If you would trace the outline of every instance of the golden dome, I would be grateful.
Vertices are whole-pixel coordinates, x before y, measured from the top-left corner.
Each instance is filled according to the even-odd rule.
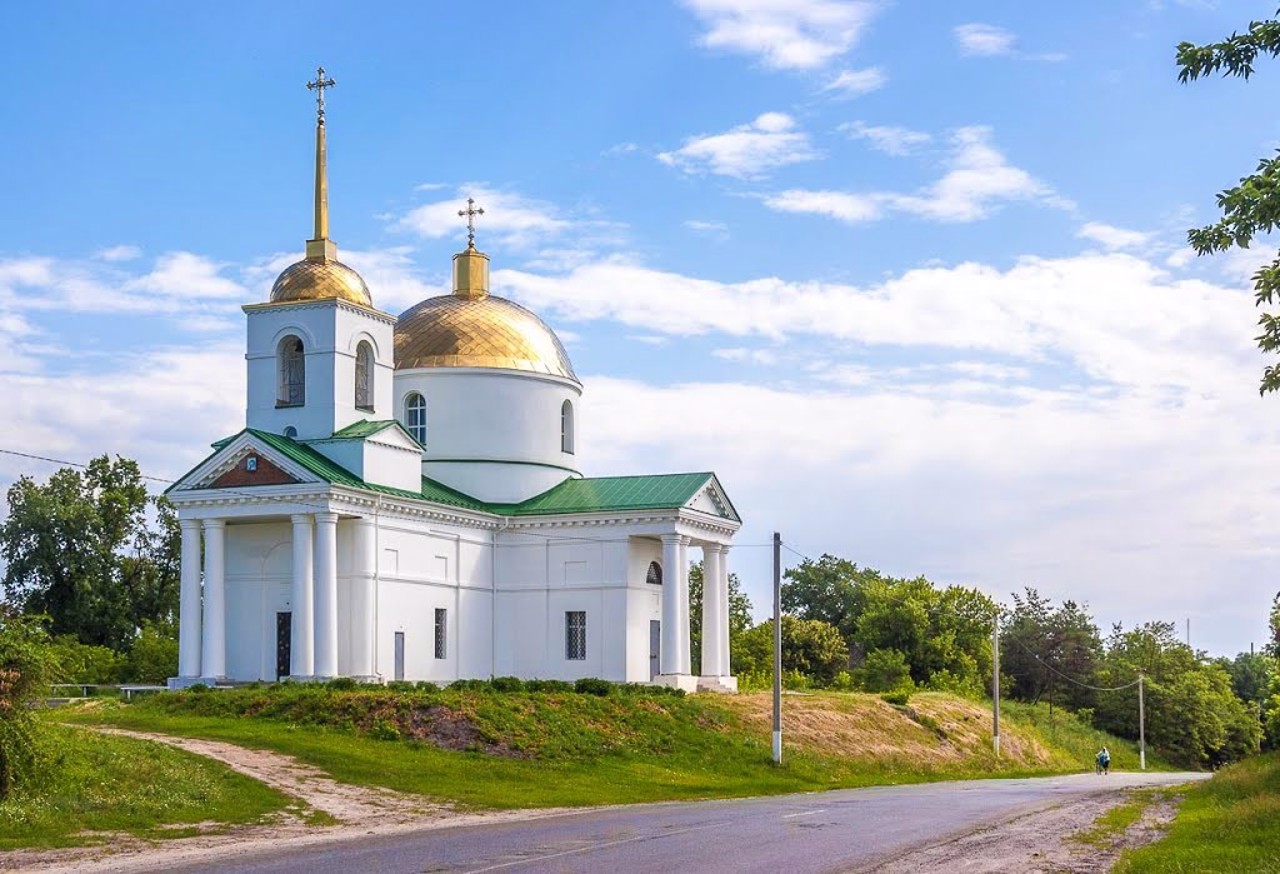
[[[273,285],[269,298],[272,303],[337,299],[372,308],[371,296],[363,279],[352,269],[339,261],[328,259],[305,259],[291,265],[282,272]]]
[[[511,369],[563,377],[577,382],[569,357],[553,331],[535,314],[511,301],[486,294],[474,297],[452,294],[424,300],[400,315],[395,331],[395,367],[399,370],[432,367],[473,367]]]

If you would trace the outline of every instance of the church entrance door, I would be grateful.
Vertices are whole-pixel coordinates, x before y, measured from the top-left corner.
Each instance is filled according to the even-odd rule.
[[[291,674],[291,641],[292,615],[290,611],[277,612],[276,644],[276,679],[278,680]]]
[[[649,647],[650,679],[653,680],[660,672],[661,625],[660,620],[651,620],[650,623]]]
[[[403,680],[405,673],[405,636],[403,632],[395,632],[394,641],[394,680]]]

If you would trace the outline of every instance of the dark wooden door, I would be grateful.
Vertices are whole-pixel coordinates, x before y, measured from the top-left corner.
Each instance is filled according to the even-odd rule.
[[[651,680],[657,676],[660,672],[661,625],[660,620],[650,620],[650,643],[649,647],[650,677]]]
[[[291,675],[291,623],[292,615],[290,611],[277,612],[276,645],[276,670],[277,680]]]

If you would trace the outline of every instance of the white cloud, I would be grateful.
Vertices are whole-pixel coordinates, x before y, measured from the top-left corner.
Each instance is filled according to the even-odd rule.
[[[1108,250],[1137,248],[1147,244],[1153,239],[1153,234],[1121,228],[1100,222],[1088,222],[1078,230],[1076,236],[1096,242]]]
[[[763,198],[766,205],[777,211],[797,213],[809,213],[823,215],[849,223],[876,220],[882,216],[881,201],[877,195],[861,195],[838,191],[793,189],[783,191]]]
[[[843,70],[832,80],[821,89],[825,92],[832,92],[845,97],[855,97],[872,92],[881,88],[888,82],[888,75],[879,67],[874,67],[857,70]]]
[[[848,51],[855,43],[878,10],[878,4],[859,0],[685,0],[685,4],[702,22],[706,29],[699,42],[709,48],[753,55],[767,67],[778,69],[811,69],[823,66]]]
[[[778,211],[821,214],[850,223],[878,219],[891,212],[902,212],[938,221],[969,222],[987,217],[1001,204],[1009,202],[1035,202],[1060,208],[1072,208],[1071,204],[1056,194],[1051,187],[1024,170],[1009,164],[1004,154],[992,145],[990,128],[973,126],[957,129],[951,135],[951,152],[946,162],[947,172],[939,180],[914,194],[887,192],[854,193],[824,190],[818,191],[795,189],[764,197],[765,204]]]
[[[640,146],[632,142],[621,142],[605,150],[602,154],[609,157],[630,154],[640,151]]]
[[[158,256],[151,272],[127,282],[122,287],[127,291],[143,291],[167,297],[242,300],[248,294],[243,286],[221,275],[227,265],[215,263],[206,258],[187,252],[175,252]]]
[[[794,119],[785,113],[765,112],[750,123],[738,126],[724,133],[691,137],[677,150],[659,153],[658,160],[689,173],[705,172],[745,179],[762,177],[769,171],[786,165],[813,160],[819,156],[811,145],[807,134],[798,130]]]
[[[714,349],[712,354],[716,357],[724,360],[764,365],[772,365],[778,362],[778,354],[768,349],[733,347],[733,348]]]
[[[891,155],[900,156],[910,154],[933,139],[930,134],[898,126],[871,126],[859,120],[839,125],[837,129],[848,134],[851,138],[866,140],[871,147]]]
[[[485,210],[485,215],[476,218],[478,246],[484,249],[490,239],[505,247],[528,248],[560,235],[573,226],[573,222],[552,204],[477,183],[460,186],[455,196],[413,208],[396,222],[396,226],[429,239],[452,238],[465,241],[467,231],[465,220],[457,214],[466,207],[467,198],[474,198],[477,206]]]
[[[94,257],[101,260],[112,262],[130,261],[141,256],[141,248],[131,245],[119,245],[111,247],[107,247],[99,250],[95,253]]]
[[[722,240],[729,239],[728,225],[721,221],[714,221],[690,219],[682,223],[684,227],[699,234]]]
[[[1059,52],[1030,54],[1017,49],[1017,36],[1010,31],[997,26],[979,23],[971,23],[954,27],[953,34],[962,55],[973,57],[1007,57],[1022,60],[1057,62],[1066,60],[1067,56]]]

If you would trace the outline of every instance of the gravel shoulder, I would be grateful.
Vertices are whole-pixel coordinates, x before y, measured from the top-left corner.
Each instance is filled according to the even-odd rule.
[[[1124,849],[1141,846],[1158,839],[1176,813],[1179,798],[1163,797],[1147,806],[1138,822],[1102,845],[1079,840],[1079,836],[1089,831],[1098,818],[1114,808],[1131,800],[1129,794],[1111,794],[1090,796],[994,823],[941,843],[914,849],[897,857],[860,870],[894,874],[932,874],[939,871],[987,874],[1098,874],[1109,871]]]

